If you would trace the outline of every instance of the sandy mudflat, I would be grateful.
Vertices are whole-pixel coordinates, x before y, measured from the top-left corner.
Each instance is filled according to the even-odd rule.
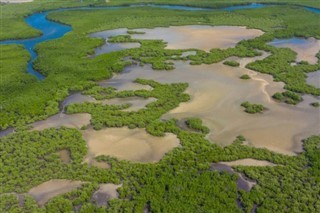
[[[66,193],[81,186],[82,182],[80,181],[75,181],[65,180],[55,179],[43,183],[29,190],[28,194],[34,198],[37,201],[38,205],[42,206],[52,198],[58,195]]]
[[[179,146],[179,141],[176,136],[172,134],[168,134],[163,137],[156,137],[149,134],[143,129],[114,128],[107,128],[99,131],[97,131],[90,129],[83,131],[83,135],[85,140],[87,141],[89,152],[88,156],[90,158],[101,155],[108,155],[116,157],[120,159],[127,160],[142,162],[156,162],[160,160],[164,155],[166,153],[175,147]]]

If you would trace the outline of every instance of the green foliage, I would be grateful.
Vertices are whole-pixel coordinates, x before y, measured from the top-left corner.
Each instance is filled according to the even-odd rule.
[[[208,127],[204,126],[203,127],[202,121],[201,119],[195,118],[190,118],[185,121],[185,122],[189,128],[193,129],[200,132],[204,134],[208,134],[210,130],[209,129]]]
[[[245,74],[241,76],[240,79],[246,80],[251,79],[249,75]]]
[[[311,106],[316,107],[320,107],[320,103],[318,102],[314,102],[310,104]]]
[[[224,62],[223,63],[223,64],[233,67],[239,67],[240,63],[239,65],[239,62],[235,61],[226,61]]]
[[[244,102],[240,105],[245,108],[245,112],[252,114],[258,113],[262,113],[265,109],[265,107],[263,105],[259,104],[252,104],[247,101],[245,102]]]
[[[130,34],[144,34],[146,33],[142,31],[128,30],[127,33]]]
[[[282,102],[286,102],[284,103],[295,105],[302,101],[302,99],[301,95],[298,94],[290,91],[284,91],[286,92],[278,93],[280,92],[275,93],[272,97],[277,100]]]

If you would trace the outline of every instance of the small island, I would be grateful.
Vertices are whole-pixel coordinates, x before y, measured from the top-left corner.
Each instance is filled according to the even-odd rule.
[[[240,63],[236,61],[226,61],[222,63],[225,65],[227,65],[233,67],[239,67]]]
[[[244,102],[240,105],[245,108],[245,112],[250,113],[250,114],[261,113],[266,109],[263,105],[259,104],[253,104],[247,101],[245,102]]]

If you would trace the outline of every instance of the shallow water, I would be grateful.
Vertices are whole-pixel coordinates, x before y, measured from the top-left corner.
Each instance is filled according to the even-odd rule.
[[[207,138],[211,141],[221,145],[227,145],[232,143],[236,136],[243,135],[246,137],[250,144],[256,147],[265,147],[271,150],[286,154],[294,154],[302,151],[302,144],[300,140],[313,134],[319,134],[320,124],[317,115],[320,111],[309,106],[291,106],[273,101],[270,96],[279,91],[283,91],[284,84],[274,82],[271,76],[254,72],[244,68],[245,64],[253,60],[251,59],[240,59],[241,67],[237,68],[228,67],[221,63],[209,65],[192,66],[184,62],[177,62],[175,70],[169,72],[161,71],[153,71],[150,66],[140,67],[131,67],[131,70],[121,75],[117,76],[117,84],[120,85],[138,78],[152,79],[162,83],[187,82],[190,84],[187,91],[191,96],[191,100],[186,103],[181,103],[180,106],[173,110],[163,116],[164,119],[175,118],[180,119],[184,119],[188,117],[197,117],[201,118],[211,131]],[[261,103],[269,109],[264,113],[252,115],[245,113],[240,105],[245,101],[249,101],[255,103]],[[242,74],[247,74],[251,75],[252,79],[246,81],[239,78]],[[267,55],[254,58],[261,59]]]
[[[275,39],[271,42],[267,43],[276,47],[286,47],[291,49],[297,53],[297,61],[307,61],[312,64],[313,64],[317,63],[318,59],[316,55],[320,50],[320,40],[313,38],[303,39],[305,38],[299,38],[293,37],[295,38],[285,39]]]
[[[246,27],[230,26],[217,26],[195,25],[190,25],[188,26],[173,26],[165,28],[163,27],[159,27],[152,29],[138,29],[136,30],[145,32],[145,34],[133,34],[131,38],[140,39],[159,39],[167,42],[167,49],[183,49],[194,48],[201,49],[207,51],[213,48],[224,48],[235,47],[238,42],[244,39],[250,39],[254,38],[263,34],[262,30],[252,29],[247,29]]]
[[[307,76],[308,76],[306,80],[308,84],[312,85],[318,88],[320,88],[320,70],[317,70],[319,71],[308,73]]]
[[[75,189],[81,186],[83,182],[79,181],[75,181],[58,179],[54,179],[43,183],[29,190],[28,194],[34,198],[37,202],[39,206],[42,206],[52,198],[59,195],[66,193]]]
[[[214,170],[221,172],[226,172],[230,174],[236,174],[238,175],[237,184],[237,190],[244,190],[248,192],[257,184],[257,182],[253,180],[251,180],[246,177],[241,173],[239,173],[233,170],[230,166],[223,163],[212,163],[211,165],[211,169]]]
[[[76,93],[67,97],[63,102],[61,106],[64,111],[65,107],[71,104],[76,103],[92,102],[93,103],[100,103],[104,105],[117,105],[130,104],[129,108],[122,110],[125,111],[136,111],[140,109],[145,108],[146,105],[152,102],[156,101],[156,99],[154,98],[148,98],[134,97],[120,98],[116,98],[101,100],[97,100],[92,97],[85,95],[80,94],[82,93]],[[74,114],[75,117],[78,114]],[[136,86],[139,87],[138,83]]]
[[[91,159],[97,156],[102,155],[109,155],[124,160],[129,160],[139,162],[156,162],[160,160],[167,152],[176,147],[179,146],[179,141],[176,136],[172,134],[168,134],[163,137],[156,137],[149,134],[143,129],[114,128],[108,128],[97,131],[90,129],[82,131],[84,139],[87,141],[89,151],[87,158]]]
[[[119,194],[118,195],[117,189],[122,186],[122,184],[118,185],[112,184],[101,184],[98,190],[93,194],[91,199],[96,202],[98,206],[107,206],[108,204],[108,200],[118,198]]]
[[[141,44],[137,43],[109,43],[108,40],[111,37],[119,35],[128,35],[127,31],[129,30],[126,28],[118,28],[120,29],[109,30],[91,34],[88,36],[95,38],[101,38],[105,39],[105,44],[97,48],[95,48],[95,54],[91,57],[93,57],[106,53],[123,50],[126,49],[135,48],[139,48]]]
[[[63,113],[58,114],[50,117],[45,120],[39,121],[38,121],[32,124],[33,127],[32,130],[43,130],[49,128],[58,128],[62,126],[63,126],[71,128],[76,128],[80,129],[81,127],[86,126],[90,124],[91,116],[90,114],[86,113],[80,113],[68,115]]]

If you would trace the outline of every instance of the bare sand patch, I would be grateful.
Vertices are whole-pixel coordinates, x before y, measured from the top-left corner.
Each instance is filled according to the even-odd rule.
[[[58,153],[60,158],[63,162],[67,164],[68,163],[70,163],[71,159],[70,153],[69,150],[63,149],[64,150],[60,150]]]
[[[122,184],[118,185],[112,184],[101,184],[99,188],[92,196],[92,200],[96,202],[98,206],[107,206],[107,204],[108,200],[118,198],[119,194],[118,195],[117,189],[122,186]]]
[[[143,129],[114,128],[113,128],[109,128],[97,131],[90,129],[82,131],[84,139],[87,141],[89,152],[88,157],[90,158],[95,157],[101,155],[108,155],[116,157],[123,160],[128,160],[140,162],[156,162],[160,160],[167,152],[176,147],[179,146],[179,141],[176,136],[172,134],[168,134],[163,137],[156,137],[149,134]]]
[[[43,183],[29,190],[28,194],[34,198],[37,202],[39,206],[42,206],[52,198],[59,195],[64,194],[77,188],[81,186],[82,182],[80,181],[63,180],[59,179],[55,179]]]
[[[245,158],[247,159],[243,159],[232,161],[224,162],[220,162],[218,163],[224,164],[230,166],[274,166],[276,165],[268,161],[252,159],[253,158]]]

